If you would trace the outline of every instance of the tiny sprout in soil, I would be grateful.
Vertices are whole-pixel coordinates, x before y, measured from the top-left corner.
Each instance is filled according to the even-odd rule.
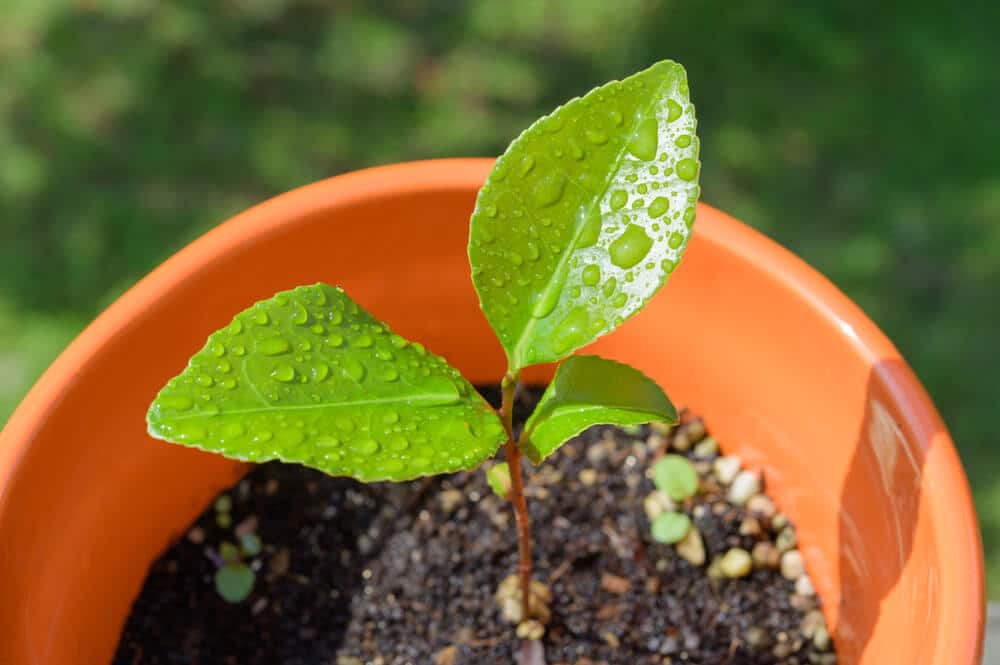
[[[250,523],[237,526],[234,531],[240,545],[225,541],[220,544],[217,553],[210,550],[206,551],[217,567],[214,577],[214,582],[217,593],[227,602],[237,603],[247,598],[252,592],[256,577],[252,567],[246,563],[246,559],[258,556],[262,549],[262,543],[258,535],[252,530],[254,525]],[[224,493],[214,503],[216,522],[220,528],[227,529],[232,525],[232,499]]]
[[[457,370],[417,342],[403,338],[352,300],[342,289],[321,284],[284,291],[240,313],[191,358],[186,369],[160,391],[147,414],[149,432],[155,437],[248,461],[279,460],[307,465],[336,476],[349,476],[365,482],[397,481],[476,468],[503,447],[506,461],[487,470],[490,486],[513,505],[520,556],[517,575],[499,589],[519,636],[537,640],[548,614],[549,592],[541,581],[531,579],[531,540],[521,467],[522,455],[537,465],[575,435],[595,424],[630,426],[653,421],[676,423],[676,410],[658,385],[636,369],[601,357],[571,354],[616,328],[645,305],[676,267],[688,242],[700,189],[696,120],[683,67],[665,60],[621,81],[613,81],[565,104],[526,129],[499,158],[480,191],[471,219],[468,249],[472,279],[483,310],[507,355],[507,373],[501,377],[502,403],[495,411]],[[252,534],[220,547],[216,588],[225,599],[236,602],[250,594],[255,575],[244,559],[260,552],[260,540]],[[512,427],[513,404],[522,370],[535,364],[561,362],[553,379],[518,437]],[[697,475],[684,457],[666,456],[655,468],[655,483],[667,500],[682,501],[697,490]],[[691,523],[665,514],[653,523],[654,538],[665,543],[682,541]],[[231,526],[228,496],[215,504],[220,528]]]

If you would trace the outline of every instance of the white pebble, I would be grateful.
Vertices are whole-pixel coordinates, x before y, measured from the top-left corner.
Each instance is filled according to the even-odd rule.
[[[667,494],[659,490],[655,490],[644,498],[643,506],[648,518],[652,521],[661,514],[665,512],[672,512],[676,511],[677,507]]]
[[[731,484],[739,472],[743,463],[739,456],[723,456],[716,459],[713,464],[714,471],[715,475],[719,482],[725,485]]]
[[[803,574],[796,580],[795,591],[798,595],[809,597],[815,595],[815,589],[808,575]]]
[[[719,449],[717,441],[711,437],[707,437],[694,446],[694,456],[700,458],[710,458],[713,456],[718,454]]]
[[[774,516],[776,512],[776,508],[772,500],[766,494],[758,494],[750,498],[747,504],[747,510],[759,518],[769,519]]]
[[[752,497],[760,493],[761,489],[761,479],[759,473],[752,471],[745,470],[738,473],[732,481],[727,497],[732,504],[743,505]]]
[[[805,571],[801,553],[797,550],[791,550],[782,554],[781,559],[780,568],[782,576],[789,580],[797,580],[803,576]]]
[[[730,548],[718,563],[722,574],[729,578],[737,578],[744,577],[750,573],[753,567],[751,555],[745,550],[741,548]]]
[[[684,538],[675,546],[677,554],[695,566],[701,566],[705,563],[706,554],[703,540],[697,528],[692,526],[688,531]]]

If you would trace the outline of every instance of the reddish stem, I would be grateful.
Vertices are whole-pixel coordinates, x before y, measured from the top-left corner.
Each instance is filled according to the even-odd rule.
[[[529,517],[522,479],[520,451],[513,435],[512,419],[514,398],[519,378],[517,374],[508,373],[502,380],[502,396],[500,416],[507,433],[508,439],[504,446],[505,456],[509,467],[511,486],[508,497],[513,507],[518,534],[519,554],[519,563],[518,570],[521,593],[522,620],[527,620],[530,616],[530,593],[532,562],[531,553],[531,543]]]

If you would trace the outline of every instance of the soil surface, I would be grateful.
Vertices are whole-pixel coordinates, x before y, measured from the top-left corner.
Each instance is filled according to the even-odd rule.
[[[499,582],[517,570],[517,545],[510,507],[490,490],[482,470],[400,484],[363,484],[296,466],[271,463],[259,466],[229,492],[231,525],[211,505],[184,536],[155,562],[124,629],[114,665],[467,665],[511,665],[519,646],[494,597]],[[547,665],[653,664],[746,665],[833,665],[837,661],[829,645],[815,640],[818,598],[795,592],[795,584],[773,567],[757,567],[746,577],[734,579],[709,574],[710,564],[695,566],[677,554],[673,546],[654,542],[643,503],[653,488],[646,472],[674,433],[597,427],[585,432],[536,469],[527,463],[527,489],[533,528],[536,577],[551,586],[551,616],[543,642]],[[706,491],[684,506],[702,535],[708,563],[734,546],[750,551],[757,542],[774,538],[767,526],[745,536],[747,510],[727,503],[719,492]],[[212,586],[220,544],[252,530],[264,542],[261,554],[247,560],[256,572],[255,589],[243,603],[227,604]],[[523,393],[517,415],[526,416],[539,391]],[[711,461],[703,447],[698,463],[703,470]]]

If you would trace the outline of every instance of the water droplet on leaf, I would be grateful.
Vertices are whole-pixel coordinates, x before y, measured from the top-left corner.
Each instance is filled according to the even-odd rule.
[[[653,242],[641,227],[631,223],[620,236],[610,245],[609,250],[612,262],[618,267],[626,269],[638,264],[648,253],[652,246]]]
[[[656,119],[651,117],[643,119],[639,124],[633,136],[628,145],[629,152],[636,157],[644,161],[649,161],[654,159],[656,155],[658,138],[658,127]]]

